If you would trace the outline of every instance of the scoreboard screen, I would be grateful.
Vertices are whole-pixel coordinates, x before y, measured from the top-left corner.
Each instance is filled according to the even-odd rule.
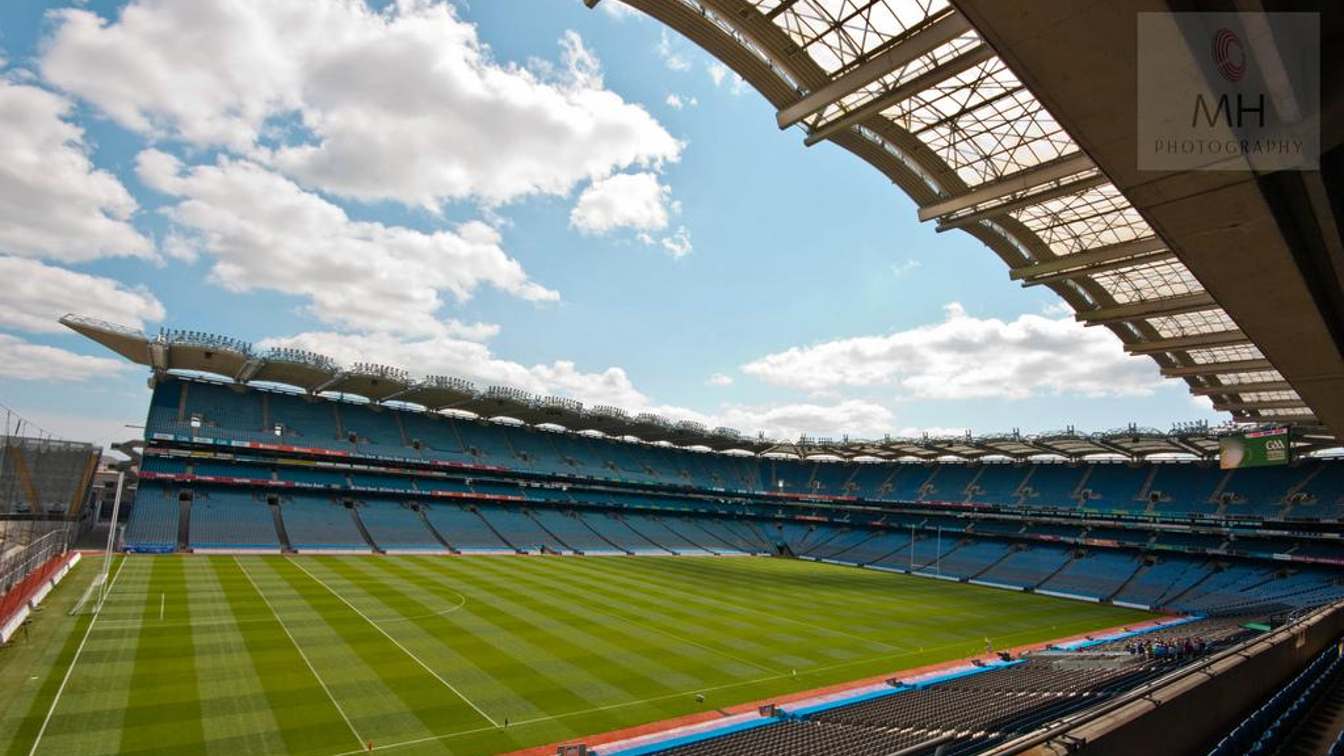
[[[1288,464],[1291,456],[1290,429],[1285,427],[1225,436],[1220,439],[1220,469],[1230,469],[1282,465]]]

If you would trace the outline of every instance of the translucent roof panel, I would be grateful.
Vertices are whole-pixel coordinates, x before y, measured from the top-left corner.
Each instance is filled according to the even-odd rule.
[[[1221,384],[1234,386],[1238,384],[1272,382],[1282,381],[1284,377],[1277,371],[1273,370],[1219,374],[1217,378]]]
[[[1161,337],[1168,338],[1226,332],[1236,330],[1237,326],[1221,308],[1161,317],[1151,318],[1147,321]]]
[[[768,16],[774,11],[773,21],[826,73],[834,74],[851,66],[873,51],[927,22],[930,17],[946,11],[949,6],[948,0],[800,0],[791,4],[767,0],[756,3],[758,11]]]
[[[1259,349],[1251,345],[1235,345],[1201,349],[1192,349],[1187,352],[1191,360],[1198,364],[1205,364],[1234,361],[1259,359],[1263,359],[1264,355]]]
[[[1293,401],[1300,400],[1299,395],[1294,391],[1283,391],[1249,392],[1238,395],[1241,400],[1247,402],[1286,401]]]
[[[984,79],[988,92],[981,93],[977,86],[962,94],[972,106],[948,118],[935,121],[918,129],[917,137],[946,163],[967,184],[973,186],[1078,151],[1072,139],[1027,89],[1020,87],[1004,92],[1003,76]]]
[[[1178,261],[1172,259],[1094,274],[1091,278],[1104,288],[1118,304],[1166,298],[1202,291],[1202,287],[1186,267]]]
[[[1012,216],[1032,231],[1057,255],[1064,255],[1151,236],[1153,231],[1113,184],[1107,183],[1078,193],[1042,202],[1013,212]]]
[[[822,122],[827,121],[865,105],[874,99],[982,45],[982,39],[973,32],[968,32],[898,68],[837,101],[822,112]],[[1013,76],[995,58],[976,67],[973,71],[1002,70],[1012,81],[1007,85],[1015,89],[1021,86]],[[947,81],[941,88],[966,88],[974,81],[955,84],[961,77]],[[949,116],[958,111],[953,110],[942,115]]]

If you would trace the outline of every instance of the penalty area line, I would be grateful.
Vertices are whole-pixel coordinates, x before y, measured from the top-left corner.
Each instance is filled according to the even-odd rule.
[[[308,570],[295,559],[287,557],[287,561],[299,569],[311,579],[320,585],[362,618],[413,660],[422,668],[461,699],[496,728],[500,728],[501,724],[488,714],[469,698],[411,651],[383,628],[325,582]]]

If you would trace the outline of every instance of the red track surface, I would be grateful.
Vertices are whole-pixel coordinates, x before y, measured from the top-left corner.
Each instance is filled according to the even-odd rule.
[[[755,711],[763,704],[785,704],[882,682],[893,677],[900,678],[930,673],[965,665],[976,659],[987,661],[998,660],[997,654],[985,654],[977,656],[937,663],[915,668],[904,669],[815,689],[807,690],[736,705],[719,710],[710,710],[594,735],[571,739],[512,752],[504,756],[554,756],[561,745],[582,743],[592,747],[743,713]],[[1138,629],[1174,618],[1164,616],[1143,622],[1107,628],[1037,643],[1012,647],[1007,651],[1014,656],[1044,649],[1048,646],[1129,629]]]

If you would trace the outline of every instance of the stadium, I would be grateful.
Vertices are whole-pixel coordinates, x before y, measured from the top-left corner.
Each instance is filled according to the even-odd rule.
[[[9,754],[386,753],[749,756],[759,754],[1344,754],[1344,81],[1344,13],[1328,4],[988,0],[583,0],[584,13],[632,14],[711,56],[776,113],[776,126],[874,167],[939,232],[959,229],[1002,261],[1010,284],[1051,292],[1075,323],[1097,330],[1222,415],[1226,421],[1059,431],[786,438],[423,371],[420,365],[338,360],[317,350],[256,342],[181,316],[157,331],[74,311],[49,324],[147,383],[131,410],[144,424],[114,445],[50,438],[7,419],[0,457],[0,744]],[[1283,130],[1276,135],[1209,118],[1219,143],[1308,140],[1315,152],[1308,167],[1263,153],[1150,155],[1144,56],[1157,56],[1143,24],[1171,16],[1180,59],[1205,59],[1210,22],[1218,40],[1199,86],[1257,80]],[[142,160],[140,179],[169,189],[197,179],[178,168],[170,182]],[[1305,48],[1326,75],[1299,87]],[[1176,90],[1180,67],[1163,57],[1162,80]],[[1309,15],[1315,48],[1291,36]]]

